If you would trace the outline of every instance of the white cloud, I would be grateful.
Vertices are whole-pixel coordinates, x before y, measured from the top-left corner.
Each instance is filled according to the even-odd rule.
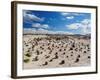
[[[74,24],[67,25],[65,26],[69,29],[74,29],[74,30],[78,29],[81,25],[80,23],[72,23]]]
[[[82,24],[86,25],[90,24],[90,20],[88,19],[84,19],[82,22]]]
[[[62,11],[61,15],[66,16],[70,14],[71,13],[63,12]]]
[[[62,18],[62,20],[70,19],[74,19],[74,15],[71,14],[73,13],[66,13],[68,12],[64,13],[66,12],[60,14],[66,18]]]
[[[91,32],[91,23],[89,19],[85,19],[79,23],[73,23],[69,25],[66,25],[67,28],[71,30],[76,30],[80,29],[82,34],[87,34]]]
[[[34,28],[45,28],[45,29],[49,28],[49,25],[47,24],[43,24],[37,23],[33,23],[32,26]]]
[[[89,19],[85,19],[81,22],[82,24],[84,34],[85,33],[90,33],[91,29],[90,31],[91,27],[91,21]]]
[[[23,15],[25,19],[36,21],[44,21],[44,18],[41,18],[35,15],[36,14],[31,14],[27,12],[29,11],[24,11]]]
[[[32,27],[37,28],[41,27],[41,24],[39,23],[34,23],[33,22]]]
[[[78,13],[72,12],[74,13],[70,12],[62,12],[61,15],[64,16],[72,15],[75,16],[84,15],[82,13]]]
[[[74,19],[74,16],[68,16],[65,18],[70,19]]]
[[[42,27],[45,28],[49,28],[49,25],[45,24],[43,24]]]
[[[31,14],[26,15],[32,20],[35,21],[44,21],[44,18],[40,18],[35,15]]]
[[[38,31],[43,31],[47,32],[49,30],[42,29],[44,28],[39,28]]]

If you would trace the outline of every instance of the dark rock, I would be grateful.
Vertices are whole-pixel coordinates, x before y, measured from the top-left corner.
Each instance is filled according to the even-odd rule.
[[[24,59],[24,62],[27,63],[31,60],[28,59]]]
[[[52,62],[54,60],[52,59],[48,62]]]
[[[68,49],[71,50],[73,50],[73,48]]]
[[[75,61],[76,63],[80,61],[79,60],[78,57]]]
[[[86,51],[83,52],[86,53]]]
[[[78,58],[80,58],[80,55],[78,55]]]
[[[58,55],[54,55],[56,56],[52,59],[58,59]]]
[[[46,59],[50,57],[51,56],[47,56],[45,57]]]
[[[88,56],[89,59],[92,57]]]
[[[30,57],[32,56],[30,55],[32,54],[28,53],[26,54],[25,55],[25,56]]]
[[[66,56],[67,59],[69,56]]]
[[[43,66],[48,65],[48,64],[47,60],[43,65],[42,63]]]
[[[63,60],[59,63],[60,65],[65,64],[65,61]]]
[[[34,57],[32,61],[38,61],[38,57],[37,55],[35,58]]]

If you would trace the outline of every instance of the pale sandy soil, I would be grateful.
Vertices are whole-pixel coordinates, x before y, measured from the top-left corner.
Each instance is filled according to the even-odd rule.
[[[73,67],[86,66],[90,66],[91,62],[90,64],[91,57],[90,52],[91,50],[90,45],[91,47],[90,43],[90,39],[85,39],[81,38],[79,39],[76,37],[70,36],[64,37],[66,38],[60,37],[61,38],[47,36],[45,35],[24,35],[23,38],[23,52],[24,56],[23,63],[24,64],[23,67],[24,69],[28,69],[43,68],[47,68],[64,67]]]

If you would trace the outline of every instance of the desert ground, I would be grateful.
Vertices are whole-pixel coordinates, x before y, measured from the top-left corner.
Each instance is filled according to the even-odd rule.
[[[73,67],[90,66],[91,64],[91,49],[90,45],[91,47],[90,41],[91,41],[89,37],[76,35],[77,36],[67,35],[62,35],[64,36],[60,35],[33,35],[29,34],[27,35],[23,35],[23,55],[24,53],[23,62],[23,69],[31,69],[48,68],[69,67]]]

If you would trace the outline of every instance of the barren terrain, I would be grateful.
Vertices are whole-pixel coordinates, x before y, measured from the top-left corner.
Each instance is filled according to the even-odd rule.
[[[81,36],[77,35],[78,36],[66,35],[61,36],[63,35],[23,35],[23,55],[24,53],[23,64],[24,64],[23,67],[25,69],[47,68],[64,67],[69,67],[90,66],[91,62],[90,64],[91,57],[90,52],[91,50],[90,45],[91,47],[90,42],[90,38],[85,36]]]

